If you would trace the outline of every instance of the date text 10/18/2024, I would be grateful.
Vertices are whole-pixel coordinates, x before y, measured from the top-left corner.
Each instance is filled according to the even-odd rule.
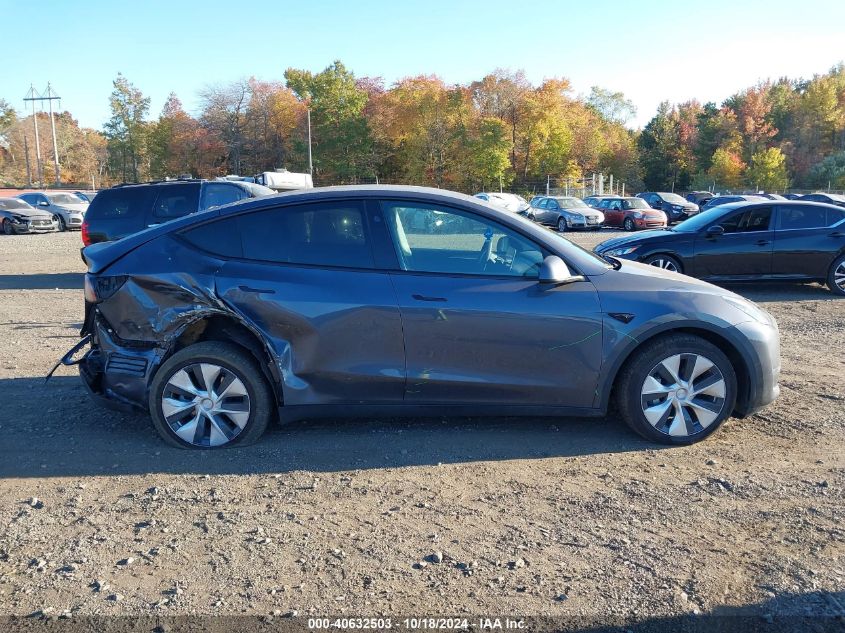
[[[467,630],[471,626],[481,630],[521,630],[526,628],[526,622],[522,619],[504,617],[458,618],[415,617],[401,619],[394,622],[392,618],[379,617],[375,618],[365,618],[347,617],[343,618],[308,618],[307,627],[312,630],[386,630],[394,628],[402,630]]]

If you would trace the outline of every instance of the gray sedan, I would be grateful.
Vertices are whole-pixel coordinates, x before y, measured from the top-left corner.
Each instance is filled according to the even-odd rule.
[[[33,207],[23,200],[16,198],[0,198],[0,227],[5,235],[10,235],[24,233],[34,233],[49,232],[58,230],[58,221],[50,214]]]
[[[579,198],[567,196],[552,196],[550,197],[539,197],[532,200],[532,204],[527,213],[528,217],[542,224],[554,227],[561,232],[573,229],[586,229],[599,230],[605,219],[603,213],[590,207]]]
[[[57,192],[33,192],[22,194],[18,197],[33,206],[56,217],[60,231],[72,229],[81,230],[85,212],[90,205],[71,193]]]

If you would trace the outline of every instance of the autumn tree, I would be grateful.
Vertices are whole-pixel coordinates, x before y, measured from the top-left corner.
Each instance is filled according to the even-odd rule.
[[[715,190],[734,190],[740,187],[743,181],[743,174],[746,166],[739,154],[729,148],[719,148],[714,153],[710,162],[710,166],[706,172],[708,180],[712,182]]]

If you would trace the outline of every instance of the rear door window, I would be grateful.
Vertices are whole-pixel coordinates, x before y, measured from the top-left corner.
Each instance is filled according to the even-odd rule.
[[[271,262],[358,268],[375,268],[373,255],[362,204],[358,202],[339,202],[279,207],[238,216],[244,258]]]
[[[196,212],[198,208],[200,183],[185,183],[181,184],[163,185],[159,187],[159,192],[152,213],[153,218],[160,221],[181,217]]]
[[[825,207],[808,205],[801,205],[799,206],[783,206],[779,207],[778,230],[811,229],[825,227],[829,225],[828,220],[828,211]]]

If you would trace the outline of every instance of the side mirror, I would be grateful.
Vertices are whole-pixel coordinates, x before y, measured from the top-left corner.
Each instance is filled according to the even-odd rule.
[[[542,263],[539,272],[539,282],[542,284],[560,284],[569,283],[581,279],[572,275],[568,267],[560,257],[554,255],[550,255],[545,258]]]
[[[47,207],[49,206],[49,202],[45,201],[40,201],[39,200],[38,205],[43,207]]]
[[[706,235],[709,237],[714,237],[719,236],[724,234],[725,230],[721,225],[714,225],[709,227],[706,231]]]

